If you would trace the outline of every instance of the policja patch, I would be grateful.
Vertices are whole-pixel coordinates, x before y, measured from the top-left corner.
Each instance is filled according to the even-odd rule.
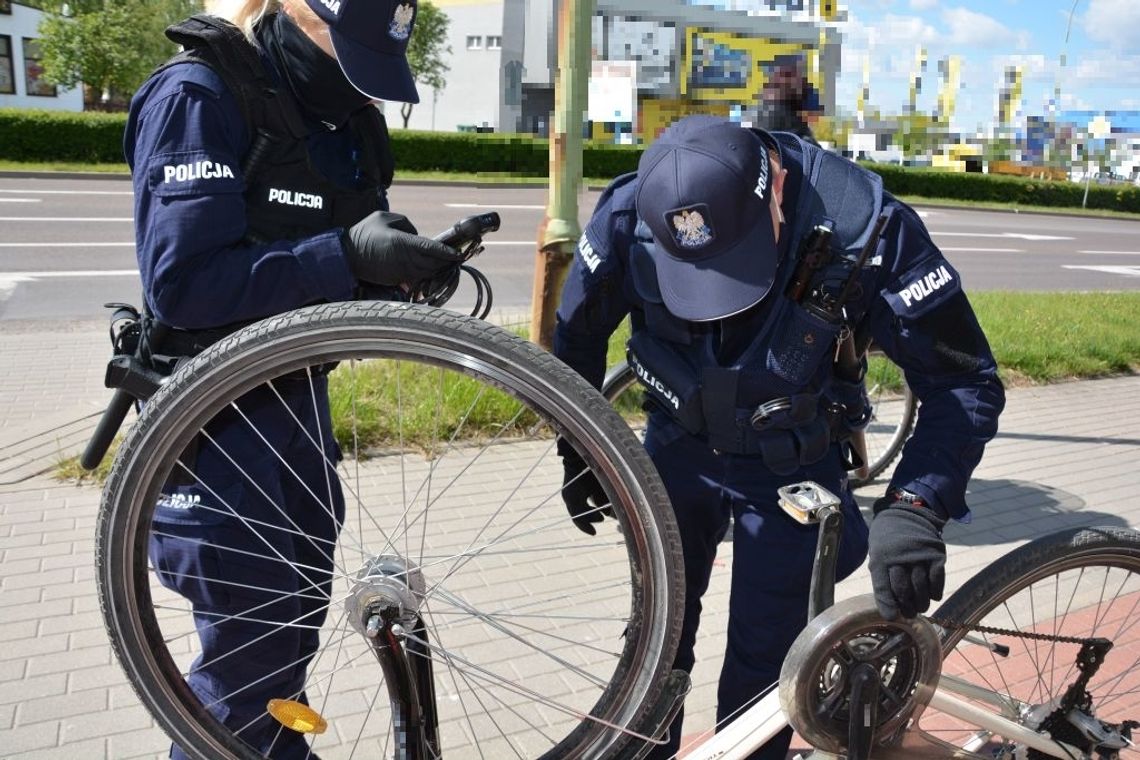
[[[152,193],[160,197],[195,196],[219,193],[240,193],[243,189],[243,181],[238,179],[234,161],[211,155],[204,151],[188,151],[176,153],[158,154],[150,159],[147,169],[148,186]]]
[[[917,317],[961,291],[960,277],[954,268],[942,257],[934,256],[902,275],[883,292],[883,296],[895,313],[901,316]]]

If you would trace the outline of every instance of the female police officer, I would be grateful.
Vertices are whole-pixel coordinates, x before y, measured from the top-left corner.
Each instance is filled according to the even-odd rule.
[[[158,352],[191,355],[242,324],[307,304],[351,298],[359,281],[400,288],[422,281],[455,262],[452,249],[420,236],[404,217],[386,212],[385,190],[392,177],[385,132],[373,100],[419,101],[405,52],[414,24],[416,0],[230,0],[167,31],[185,50],[156,72],[132,101],[125,146],[135,188],[137,250],[148,316],[170,329]],[[329,463],[309,441],[322,438],[320,450],[333,452],[327,403],[314,408],[310,382],[324,399],[324,377],[310,377],[248,394],[229,419],[214,419],[182,459],[182,474],[167,484],[157,506],[150,551],[159,580],[191,601],[202,649],[187,679],[197,698],[256,750],[276,758],[310,757],[304,737],[274,723],[265,713],[270,698],[305,702],[305,676],[325,613],[332,559],[322,548],[334,544],[344,510],[336,479],[326,479]],[[279,569],[285,560],[308,568],[308,588],[291,588]],[[256,531],[249,526],[282,522],[272,510],[285,510],[296,531]],[[265,435],[278,458],[258,461],[242,452],[265,449]],[[313,492],[331,491],[323,511],[305,497]]]
[[[718,691],[718,725],[777,680],[783,658],[806,620],[816,529],[799,525],[777,507],[777,487],[809,479],[842,496],[846,515],[838,562],[840,578],[853,572],[868,551],[876,601],[884,617],[913,616],[942,595],[945,554],[941,531],[946,519],[966,517],[965,486],[995,428],[1005,399],[992,356],[952,266],[945,261],[913,210],[884,192],[877,177],[788,133],[745,129],[715,117],[694,116],[677,121],[642,155],[637,173],[620,177],[603,194],[578,247],[558,312],[554,352],[598,387],[603,379],[606,340],[627,313],[633,325],[627,353],[651,401],[645,444],[666,484],[680,528],[686,572],[685,618],[675,667],[691,671],[696,631],[717,545],[733,525],[733,563],[727,645]],[[902,369],[923,405],[916,428],[868,532],[845,482],[843,440],[868,419],[858,368],[836,364],[837,348],[849,335],[870,336]],[[604,515],[604,494],[573,452],[564,451],[564,500],[576,524],[591,536]],[[764,759],[785,757],[790,729],[756,753]],[[676,718],[667,743],[649,756],[669,758],[678,750],[681,717]]]

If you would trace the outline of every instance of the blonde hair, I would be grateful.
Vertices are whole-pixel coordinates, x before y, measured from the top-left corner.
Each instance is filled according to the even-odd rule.
[[[250,42],[254,42],[254,28],[265,16],[280,10],[285,6],[294,13],[304,18],[319,19],[303,0],[206,0],[206,8],[208,13],[228,21],[241,29]]]

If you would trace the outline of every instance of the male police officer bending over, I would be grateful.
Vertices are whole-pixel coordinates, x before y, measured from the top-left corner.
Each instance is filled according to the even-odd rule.
[[[620,177],[605,191],[583,236],[563,293],[555,336],[555,353],[599,387],[604,373],[606,339],[628,313],[634,325],[628,353],[652,400],[645,443],[668,488],[682,536],[686,574],[685,618],[675,667],[691,671],[696,631],[716,549],[732,520],[734,549],[727,646],[718,692],[718,724],[777,679],[783,658],[805,621],[817,528],[800,526],[777,507],[777,487],[810,479],[843,496],[845,517],[838,564],[840,578],[853,573],[868,552],[876,602],[885,618],[912,617],[942,597],[945,555],[941,531],[948,518],[966,519],[965,487],[995,429],[1005,399],[991,352],[953,269],[934,245],[915,211],[883,191],[877,176],[786,133],[744,129],[718,118],[697,115],[677,121],[643,155],[637,173]],[[870,336],[902,369],[922,404],[917,426],[868,532],[845,482],[844,439],[868,419],[858,361],[836,370],[837,347],[853,336],[861,346]],[[564,450],[564,500],[577,526],[592,535],[603,516],[601,489],[573,452]],[[671,757],[680,743],[681,715],[651,757]],[[790,728],[757,753],[759,758],[783,758],[790,741]]]

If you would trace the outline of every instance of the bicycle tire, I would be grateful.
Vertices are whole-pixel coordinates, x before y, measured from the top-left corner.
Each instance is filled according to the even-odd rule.
[[[1106,635],[1115,645],[1088,686],[1097,719],[1117,724],[1126,719],[1140,719],[1140,705],[1134,693],[1140,688],[1140,632],[1132,630],[1140,597],[1140,533],[1123,527],[1073,528],[1047,535],[1009,552],[967,581],[931,616],[936,624],[952,623],[941,633],[944,682],[947,673],[1009,698],[1002,704],[1002,714],[1037,730],[1075,678],[1076,644],[967,631],[977,626],[1049,635],[1083,638]],[[986,758],[1006,740],[960,723],[929,707],[917,724],[926,734]],[[988,648],[992,643],[1010,647],[1005,656]],[[1140,757],[1140,749],[1121,752],[1121,758]],[[1054,738],[1072,740],[1063,725]]]
[[[880,478],[900,455],[916,424],[918,407],[917,399],[899,372],[902,385],[901,392],[893,390],[890,376],[895,370],[881,351],[872,348],[868,357],[870,361],[865,383],[872,410],[872,419],[863,431],[867,452],[866,474],[859,478],[853,473],[850,479],[852,489],[864,486]]]
[[[459,473],[430,500],[436,525],[448,515],[438,548],[427,531],[427,507],[414,520],[404,513],[405,526],[423,519],[419,565],[438,551],[449,572],[418,598],[432,626],[436,690],[451,695],[441,700],[440,739],[455,756],[591,757],[614,750],[640,725],[657,700],[680,634],[680,608],[683,601],[680,545],[665,489],[637,438],[599,394],[555,357],[498,327],[428,306],[359,301],[310,307],[263,321],[229,337],[188,363],[151,399],[117,455],[101,501],[96,545],[98,592],[111,643],[141,701],[176,743],[195,756],[214,758],[262,757],[206,708],[185,683],[188,609],[154,579],[148,560],[156,498],[189,443],[222,410],[238,408],[253,388],[273,386],[281,377],[339,362],[337,372],[352,371],[353,409],[356,410],[357,369],[389,362],[397,372],[397,386],[408,366],[439,376],[441,396],[445,379],[479,383],[476,401],[502,396],[514,404],[509,431],[476,448],[457,445],[454,435],[427,457],[401,437],[374,457],[398,464],[402,479],[418,462],[430,489],[433,473]],[[603,485],[617,515],[595,539],[582,538],[566,515],[558,491],[563,481],[553,437],[567,439],[589,464]],[[498,451],[509,467],[491,474],[508,481],[523,471],[474,540],[469,531],[455,544],[448,535],[462,531],[461,517],[479,508],[486,481],[470,458]],[[372,703],[363,721],[355,701],[350,714],[320,714],[338,729],[329,740],[352,735],[379,743],[364,726],[390,732],[382,712],[373,713],[382,687],[373,668],[363,672]],[[441,598],[468,595],[446,610],[476,629],[471,645],[452,632],[454,625],[435,625]],[[474,543],[503,512],[516,518],[516,550],[500,537],[484,545]],[[319,687],[323,700],[314,709],[338,706],[333,681],[348,670],[335,668],[324,685],[314,682],[320,658],[310,664],[307,691]],[[339,522],[337,557],[342,557],[352,522],[361,519],[359,546],[372,528],[362,517],[350,515]],[[362,449],[345,459],[356,467],[357,508],[363,510]],[[501,588],[487,609],[474,607],[494,576]],[[481,564],[470,588],[458,584],[475,557]],[[371,499],[368,518],[380,524],[384,499]],[[549,567],[547,575],[532,580],[520,568]],[[528,469],[511,469],[525,451],[535,458]],[[415,501],[404,491],[391,515]],[[530,566],[515,561],[514,554],[533,550]],[[581,606],[560,594],[593,595]],[[522,642],[522,631],[531,629],[540,643]],[[343,463],[334,472],[346,481],[352,479]],[[313,752],[331,746],[311,736]],[[575,616],[553,612],[559,602]],[[554,586],[541,600],[543,581]]]
[[[607,372],[600,390],[602,396],[624,414],[636,414],[643,411],[643,396],[640,391],[636,375],[628,361],[622,360]],[[618,405],[624,394],[632,391],[636,396],[630,395],[628,403]]]

